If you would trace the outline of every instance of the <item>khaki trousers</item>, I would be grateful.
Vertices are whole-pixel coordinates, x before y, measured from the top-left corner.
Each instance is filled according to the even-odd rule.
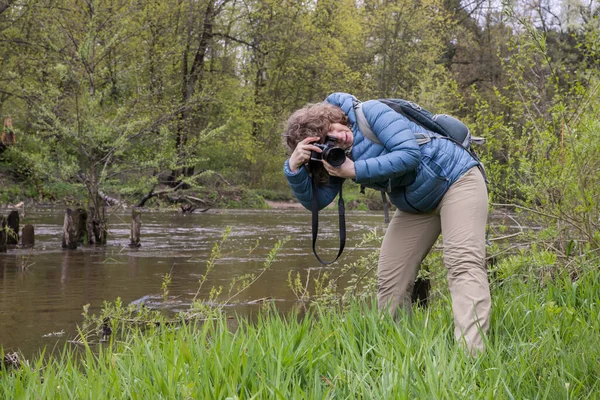
[[[486,333],[489,327],[491,300],[485,260],[485,232],[487,220],[488,200],[487,189],[481,173],[475,166],[457,180],[449,189],[436,209],[427,214],[412,214],[397,210],[388,227],[382,245],[378,268],[378,305],[380,310],[387,310],[395,314],[400,307],[410,312],[410,296],[420,265],[441,233],[443,238],[443,259],[448,272],[447,277],[452,300],[456,340],[462,343],[463,338],[468,349],[473,353],[483,350],[482,334]]]

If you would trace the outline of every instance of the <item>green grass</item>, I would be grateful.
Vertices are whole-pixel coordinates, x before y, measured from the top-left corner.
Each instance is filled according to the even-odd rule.
[[[582,266],[575,283],[566,274],[544,283],[529,276],[516,275],[493,284],[493,319],[485,353],[475,358],[468,356],[453,339],[451,310],[448,298],[441,296],[427,309],[416,309],[412,320],[405,319],[395,322],[390,317],[380,317],[373,307],[356,303],[344,312],[314,308],[302,319],[296,314],[282,315],[266,309],[255,322],[240,318],[233,322],[224,318],[197,325],[181,325],[169,328],[152,328],[143,332],[134,329],[120,341],[115,340],[101,348],[88,348],[79,352],[68,347],[60,356],[42,357],[19,370],[0,371],[0,398],[13,399],[114,399],[196,398],[201,399],[324,399],[595,399],[600,391],[600,273],[597,266]]]

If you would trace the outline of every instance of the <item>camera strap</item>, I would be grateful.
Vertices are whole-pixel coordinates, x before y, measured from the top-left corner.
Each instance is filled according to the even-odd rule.
[[[345,246],[346,237],[345,214],[345,208],[342,193],[343,180],[340,184],[338,203],[339,225],[339,234],[340,240],[339,251],[335,259],[330,262],[323,261],[318,255],[316,251],[316,243],[318,232],[318,212],[317,187],[314,177],[312,180],[311,178],[312,186],[312,193],[313,197],[312,204],[312,245],[313,253],[321,264],[326,265],[334,263],[341,255]]]

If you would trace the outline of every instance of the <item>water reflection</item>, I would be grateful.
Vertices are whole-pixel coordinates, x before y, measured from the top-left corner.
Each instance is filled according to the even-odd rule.
[[[129,248],[130,214],[123,212],[111,216],[108,246],[98,248],[90,246],[68,251],[60,249],[64,209],[29,209],[20,223],[35,225],[36,248],[26,250],[14,249],[0,255],[0,344],[7,350],[20,348],[26,355],[32,355],[44,346],[52,347],[74,336],[76,323],[81,321],[82,306],[90,304],[90,312],[98,312],[104,300],[113,301],[119,296],[125,304],[144,298],[160,300],[162,276],[170,272],[173,280],[169,287],[172,309],[184,308],[198,291],[198,280],[206,271],[206,264],[213,246],[221,237],[227,225],[232,227],[229,239],[224,243],[222,256],[202,288],[199,296],[206,299],[212,286],[223,286],[226,295],[232,278],[249,273],[259,273],[268,254],[278,240],[289,235],[290,239],[269,271],[258,282],[239,297],[235,310],[242,313],[258,307],[247,302],[267,297],[275,299],[279,308],[284,310],[295,304],[295,298],[287,286],[288,273],[321,267],[311,252],[310,213],[300,210],[228,210],[188,215],[171,212],[144,212],[142,216],[142,247],[138,249]],[[382,213],[351,212],[347,217],[348,239],[345,262],[352,261],[370,249],[350,251],[360,240],[363,234],[374,228],[384,231]],[[321,214],[319,242],[319,254],[327,260],[334,259],[339,244],[337,215],[334,211]],[[65,331],[64,337],[58,338],[52,333]]]

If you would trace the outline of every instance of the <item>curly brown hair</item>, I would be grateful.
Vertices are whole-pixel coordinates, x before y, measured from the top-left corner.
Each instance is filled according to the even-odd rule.
[[[308,137],[320,137],[320,143],[324,143],[328,132],[330,131],[330,126],[335,123],[339,123],[349,126],[348,118],[341,108],[325,102],[320,103],[309,104],[294,112],[287,120],[284,132],[284,142],[288,149],[290,154],[293,152],[299,142]],[[323,185],[329,182],[329,176],[322,163],[309,163],[309,171],[319,185]]]

